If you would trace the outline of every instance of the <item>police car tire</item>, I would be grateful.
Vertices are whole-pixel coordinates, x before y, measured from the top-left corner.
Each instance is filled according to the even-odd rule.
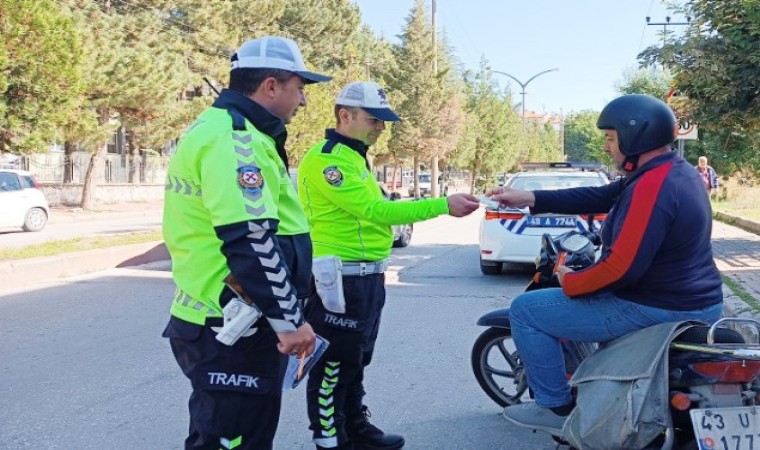
[[[502,271],[502,263],[497,263],[494,265],[488,265],[484,264],[481,260],[480,266],[481,272],[485,275],[497,275],[501,273]]]

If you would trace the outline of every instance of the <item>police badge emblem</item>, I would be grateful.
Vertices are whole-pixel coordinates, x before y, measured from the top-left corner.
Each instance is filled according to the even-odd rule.
[[[244,166],[237,169],[237,177],[238,183],[243,190],[250,193],[255,194],[260,192],[264,183],[264,178],[259,167],[253,166]]]
[[[337,187],[341,185],[343,181],[343,176],[341,171],[335,166],[329,166],[323,170],[324,177],[329,184]]]

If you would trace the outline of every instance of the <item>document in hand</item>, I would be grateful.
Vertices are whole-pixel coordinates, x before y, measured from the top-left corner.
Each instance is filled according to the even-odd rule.
[[[308,355],[290,355],[287,368],[285,373],[283,385],[283,391],[295,389],[299,383],[303,380],[308,372],[316,363],[328,347],[329,342],[317,334],[314,352]]]

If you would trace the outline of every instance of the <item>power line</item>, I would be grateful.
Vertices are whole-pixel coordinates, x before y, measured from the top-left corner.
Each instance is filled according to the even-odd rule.
[[[642,48],[645,31],[647,28],[646,23],[642,28],[642,30],[639,47],[639,52],[641,52],[641,48]],[[655,0],[651,0],[649,6],[647,10],[647,16],[650,16],[652,7]]]
[[[452,22],[461,30],[466,42],[471,45],[471,49],[474,49],[477,54],[477,46],[471,38],[466,28],[459,19],[458,14],[457,16],[454,6],[446,2],[450,8],[450,10],[455,12],[453,16],[453,20],[449,19],[449,15],[442,11],[441,10],[441,14],[446,18],[447,18],[447,22]],[[465,51],[465,56],[470,56],[471,58],[474,53]]]

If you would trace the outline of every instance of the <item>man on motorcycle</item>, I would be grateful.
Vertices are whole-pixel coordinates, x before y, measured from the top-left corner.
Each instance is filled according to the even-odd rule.
[[[676,120],[672,111],[665,103],[651,96],[635,94],[620,97],[609,103],[600,114],[597,125],[606,135],[605,150],[627,176],[603,187],[585,187],[551,191],[526,191],[501,187],[490,192],[491,197],[506,206],[531,208],[532,213],[551,212],[573,214],[596,212],[609,212],[601,230],[603,249],[599,261],[586,269],[575,271],[560,265],[557,274],[561,287],[525,292],[513,301],[509,314],[515,345],[526,370],[528,383],[535,395],[535,401],[507,407],[504,412],[506,419],[520,426],[560,434],[566,418],[575,405],[567,380],[560,338],[589,342],[604,342],[659,323],[686,320],[713,322],[722,315],[722,279],[713,261],[711,246],[711,207],[700,180],[691,165],[671,150],[676,128]]]

